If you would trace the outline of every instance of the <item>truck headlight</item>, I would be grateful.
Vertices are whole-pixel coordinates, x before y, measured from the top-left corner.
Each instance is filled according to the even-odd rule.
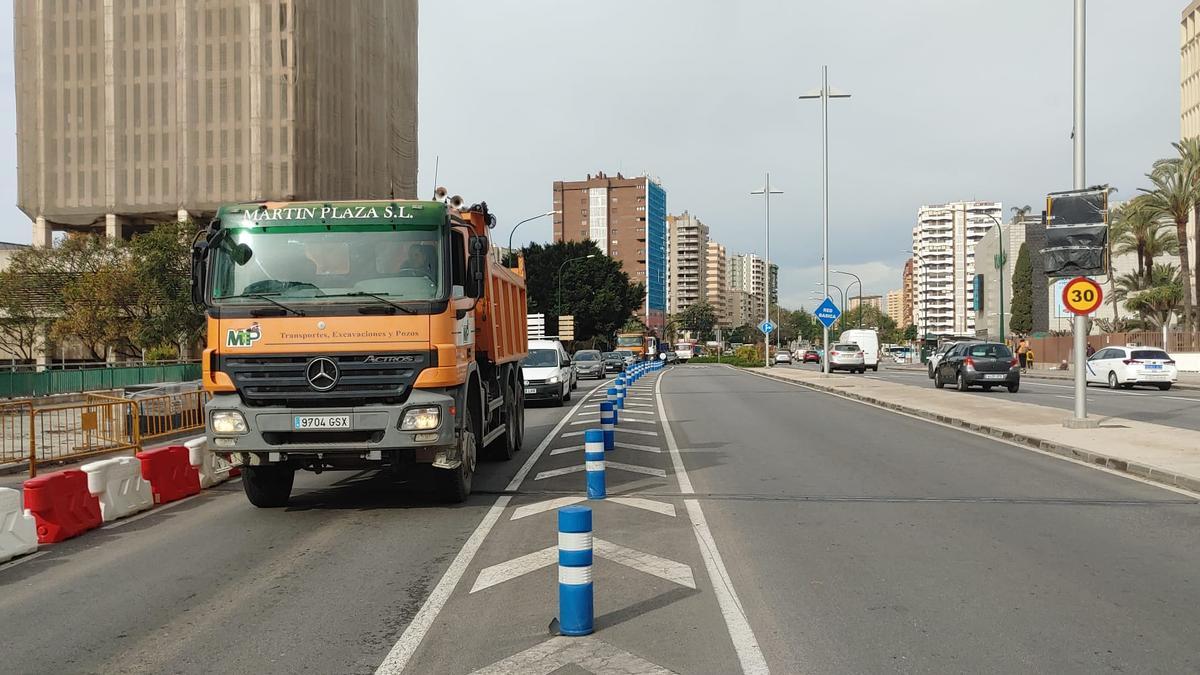
[[[241,412],[234,410],[218,410],[211,413],[211,428],[214,434],[241,434],[246,433],[248,429],[246,421]]]
[[[412,431],[436,429],[440,423],[440,407],[423,407],[421,408],[411,408],[405,411],[401,424],[401,430],[406,431]]]
[[[546,381],[547,384],[555,384],[559,382],[560,381],[558,375],[553,375],[555,376],[550,376]]]

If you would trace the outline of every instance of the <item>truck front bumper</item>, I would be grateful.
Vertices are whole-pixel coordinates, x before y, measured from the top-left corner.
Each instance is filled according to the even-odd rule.
[[[404,404],[320,408],[256,407],[244,405],[236,393],[214,395],[206,406],[206,428],[209,447],[219,454],[254,453],[259,454],[345,456],[379,460],[381,451],[404,449],[429,449],[428,457],[417,457],[418,461],[432,461],[437,449],[451,447],[456,444],[455,419],[451,411],[457,404],[453,396],[441,391],[414,389]],[[434,430],[401,431],[400,426],[406,411],[412,408],[425,408],[436,407],[440,408],[439,425]],[[246,420],[247,430],[240,434],[214,434],[211,421],[214,411],[239,411]],[[297,417],[312,416],[350,416],[350,427],[332,430],[297,430]]]

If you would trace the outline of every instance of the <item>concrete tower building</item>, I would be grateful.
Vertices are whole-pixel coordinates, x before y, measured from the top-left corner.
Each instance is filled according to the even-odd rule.
[[[914,316],[921,335],[975,335],[975,315],[973,303],[974,281],[976,273],[975,244],[996,224],[989,215],[999,219],[1003,212],[1000,202],[971,201],[920,207],[912,234],[914,257]]]

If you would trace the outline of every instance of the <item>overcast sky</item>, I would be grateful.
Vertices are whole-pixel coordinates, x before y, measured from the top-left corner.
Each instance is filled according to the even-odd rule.
[[[486,200],[500,219],[499,234],[520,219],[551,209],[551,182],[602,171],[657,175],[667,191],[669,212],[689,210],[710,225],[712,237],[736,252],[763,252],[763,203],[750,195],[771,171],[772,184],[786,193],[772,199],[772,259],[781,264],[781,298],[788,306],[808,305],[820,267],[820,104],[795,98],[819,84],[821,65],[829,64],[831,84],[854,97],[831,102],[831,261],[834,266],[861,273],[869,295],[897,287],[918,206],[962,199],[1002,200],[1004,207],[1041,203],[1046,192],[1071,187],[1071,0],[909,0],[898,2],[847,0],[608,0],[604,2],[427,0],[420,5],[420,197],[432,192],[435,157],[441,156],[438,182],[471,201]],[[1124,199],[1146,184],[1143,175],[1153,160],[1167,154],[1179,131],[1179,18],[1185,0],[1091,0],[1088,4],[1088,183],[1112,183]],[[30,241],[29,220],[16,208],[13,62],[8,57],[0,67],[0,128],[0,240]],[[549,218],[523,225],[518,240],[550,240]],[[0,53],[12,54],[12,4],[0,16]]]

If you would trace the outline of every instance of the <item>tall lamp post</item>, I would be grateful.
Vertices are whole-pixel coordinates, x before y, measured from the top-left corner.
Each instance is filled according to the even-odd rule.
[[[860,278],[855,274],[850,272],[838,270],[830,270],[831,273],[846,275],[854,278],[857,283],[859,292],[857,298],[859,302],[858,309],[858,328],[862,328],[862,317],[863,311],[861,302],[862,300],[862,283]]]
[[[1078,190],[1086,187],[1085,166],[1085,22],[1086,0],[1074,0],[1073,27],[1073,188]],[[1074,416],[1065,420],[1064,425],[1070,428],[1088,428],[1098,426],[1098,422],[1087,418],[1085,366],[1089,316],[1075,316],[1073,330],[1074,356]]]
[[[820,89],[807,92],[798,98],[802,99],[816,99],[821,100],[822,120],[822,248],[823,278],[825,285],[829,284],[829,227],[828,223],[829,207],[828,168],[828,102],[830,98],[849,98],[850,94],[833,90],[828,86],[828,66],[822,66],[822,84]],[[823,336],[825,344],[829,341],[829,329],[824,327]],[[827,358],[824,363],[823,371],[827,376],[830,372]]]
[[[998,244],[999,252],[995,258],[995,266],[999,271],[999,335],[1001,343],[1005,343],[1005,314],[1004,301],[1005,268],[1007,261],[1007,255],[1004,247],[1003,238],[1003,229],[1001,221],[990,213],[983,213],[995,223],[998,235]]]
[[[524,223],[544,217],[555,215],[556,211],[550,211],[534,216],[520,221],[514,225],[510,232],[508,240],[508,250],[511,255],[512,249],[513,236],[517,228]]]
[[[770,280],[770,194],[782,194],[782,191],[772,189],[770,183],[770,176],[768,171],[763,189],[751,191],[751,195],[763,195],[765,200],[765,249],[764,253],[766,269],[764,284],[765,284],[764,322],[769,322],[770,298],[771,285]],[[764,367],[770,368],[769,333],[764,338]]]
[[[561,301],[562,283],[562,273],[564,268],[570,263],[578,261],[597,257],[597,254],[590,254],[590,255],[573,258],[564,261],[559,267],[557,273],[557,290],[556,311],[558,315],[562,316],[562,305]]]

